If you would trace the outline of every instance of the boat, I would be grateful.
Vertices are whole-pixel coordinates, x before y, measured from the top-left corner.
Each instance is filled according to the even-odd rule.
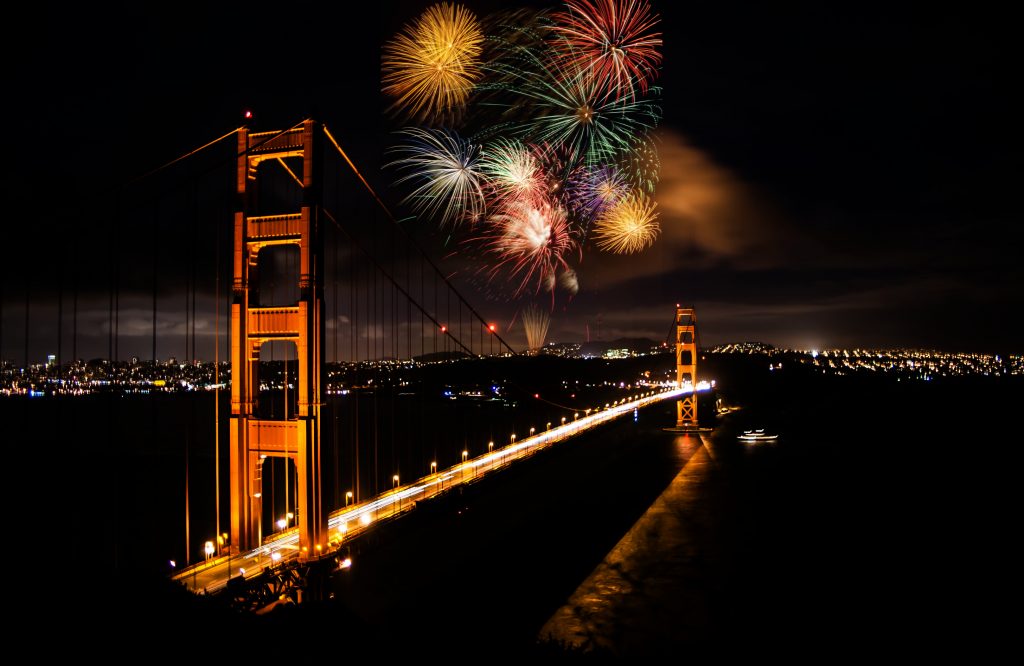
[[[745,430],[742,434],[738,435],[738,439],[745,441],[773,441],[777,439],[779,435],[766,433],[763,428],[762,429],[750,430]]]

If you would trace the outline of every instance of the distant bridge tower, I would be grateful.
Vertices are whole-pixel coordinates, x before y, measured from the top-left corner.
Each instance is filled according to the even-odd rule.
[[[698,424],[696,383],[697,383],[696,317],[694,308],[683,308],[677,305],[676,316],[676,343],[677,387],[682,389],[684,382],[689,381],[693,388],[692,392],[677,401],[677,428],[697,428]]]
[[[245,128],[238,132],[237,201],[234,224],[233,299],[231,310],[231,364],[230,493],[232,545],[244,551],[260,546],[262,509],[262,464],[265,457],[283,457],[293,460],[298,474],[296,519],[299,527],[301,559],[309,558],[327,547],[327,514],[322,508],[321,470],[322,342],[325,334],[323,313],[324,243],[320,225],[322,193],[322,125],[307,119],[302,125],[286,131],[250,133]],[[255,410],[260,384],[257,374],[261,345],[272,340],[294,342],[298,361],[297,412],[279,420],[262,419]],[[299,248],[299,301],[283,307],[260,307],[257,278],[258,254],[263,248],[284,245]],[[277,164],[302,185],[299,211],[261,215],[258,183],[263,170]],[[266,203],[279,194],[268,187]],[[288,165],[303,165],[297,176]]]

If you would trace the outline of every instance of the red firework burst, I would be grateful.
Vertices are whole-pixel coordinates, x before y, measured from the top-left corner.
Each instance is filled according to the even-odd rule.
[[[636,87],[643,94],[656,76],[662,57],[659,50],[662,44],[661,33],[652,31],[660,20],[658,14],[653,14],[647,0],[566,0],[568,11],[553,14],[555,39],[552,44],[558,64],[563,70],[573,72],[589,71],[607,93],[617,98],[634,97]]]

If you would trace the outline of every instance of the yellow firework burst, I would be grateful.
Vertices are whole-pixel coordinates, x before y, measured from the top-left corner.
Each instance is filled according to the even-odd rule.
[[[391,110],[404,110],[410,117],[424,120],[461,109],[481,74],[479,59],[482,50],[483,34],[478,20],[474,14],[462,6],[446,3],[429,6],[414,22],[405,26],[402,32],[384,46],[382,60],[382,79],[384,92],[395,99]]]
[[[660,232],[660,226],[657,218],[656,203],[644,194],[635,192],[624,198],[607,210],[597,221],[593,230],[595,242],[600,249],[620,254],[627,254],[639,252],[652,245]]]

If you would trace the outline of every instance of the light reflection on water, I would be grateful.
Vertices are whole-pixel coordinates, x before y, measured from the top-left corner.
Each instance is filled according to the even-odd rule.
[[[706,635],[709,615],[708,600],[700,581],[715,558],[705,551],[707,544],[695,535],[702,520],[701,490],[715,464],[712,439],[696,434],[678,436],[674,441],[676,454],[686,462],[671,483],[571,596],[566,604],[557,610],[541,629],[540,638],[583,649],[599,649],[624,653],[642,651],[642,646]],[[655,615],[674,617],[671,623],[653,621]]]

